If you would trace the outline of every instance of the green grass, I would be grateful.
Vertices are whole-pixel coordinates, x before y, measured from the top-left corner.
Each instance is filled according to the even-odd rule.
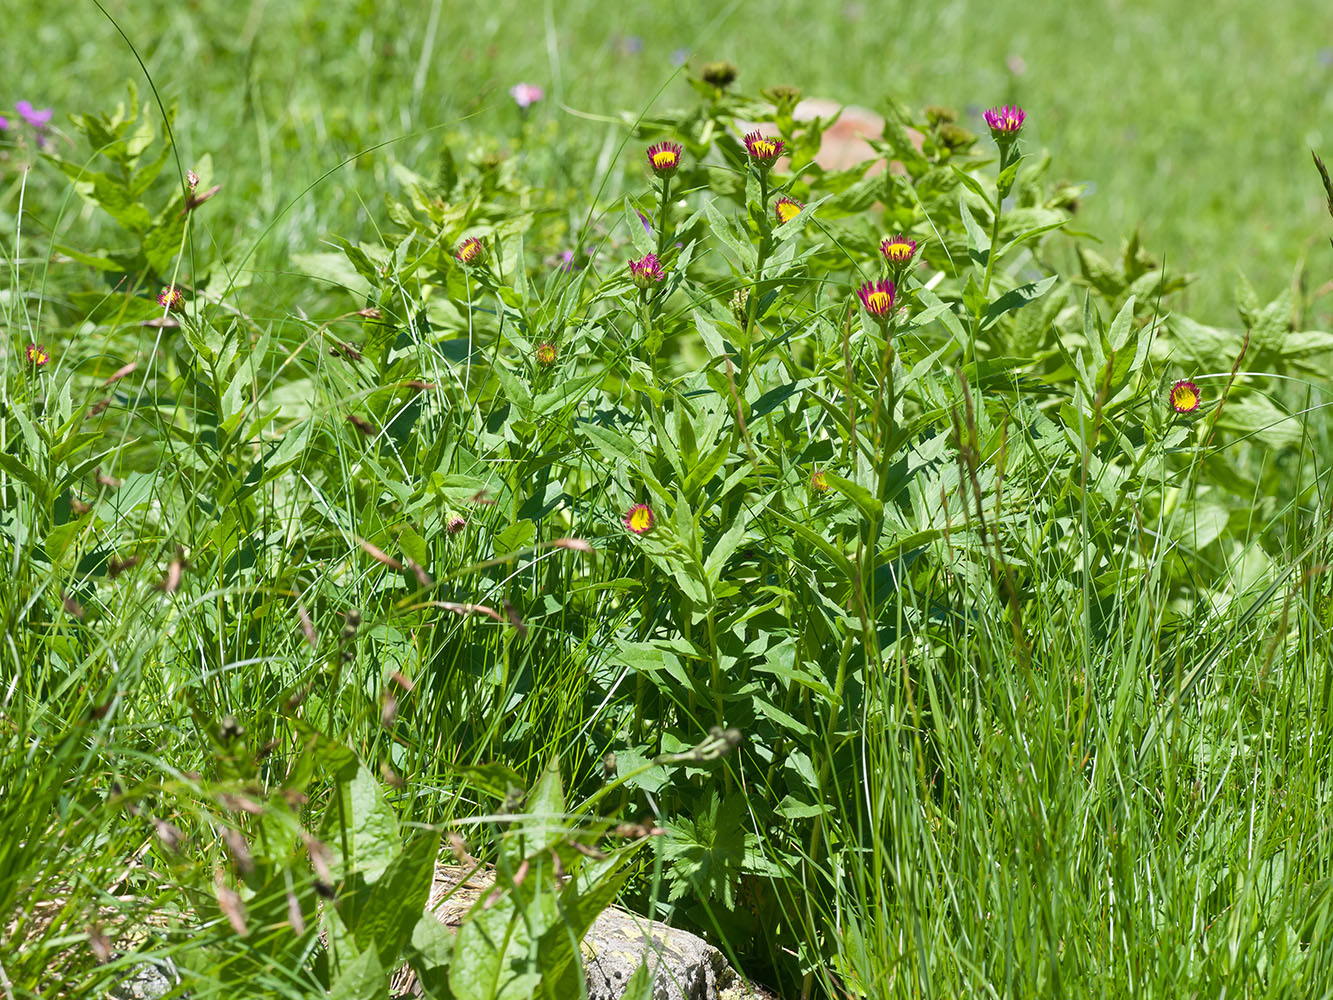
[[[601,5],[253,5],[108,8],[171,104],[180,168],[210,164],[220,195],[180,214],[177,158],[135,192],[169,239],[121,230],[99,206],[135,219],[112,193],[77,193],[50,161],[4,174],[0,463],[0,997],[87,995],[145,954],[173,954],[203,995],[379,997],[393,964],[410,958],[443,997],[490,998],[496,968],[533,975],[500,996],[571,992],[561,942],[608,899],[709,935],[746,974],[794,997],[1332,996],[1333,843],[1327,818],[1331,745],[1327,335],[1328,215],[1305,147],[1332,100],[1304,4],[1229,21],[1205,12],[968,9],[785,4],[626,12]],[[739,61],[744,91],[779,82],[869,105],[882,97],[974,109],[1014,100],[1030,109],[1026,167],[997,217],[994,152],[911,155],[902,180],[775,176],[812,209],[786,231],[771,227],[771,193],[720,134],[744,106],[669,79],[672,50]],[[1,45],[24,97],[76,113],[108,110],[137,67],[113,24],[91,6],[49,16],[24,8]],[[500,868],[501,899],[470,917],[456,952],[411,935],[441,834]],[[891,337],[855,306],[855,285],[882,272],[876,241],[897,228],[931,238],[901,288]],[[688,145],[667,230],[644,232],[633,210],[660,211],[630,120],[645,110]],[[144,164],[113,166],[63,123],[54,153],[123,187]],[[176,326],[154,326],[153,295],[178,265],[190,295]],[[623,265],[652,248],[668,261],[665,290],[641,296]],[[1248,339],[1227,316],[1235,266],[1250,276]],[[519,78],[544,84],[549,98],[524,121],[505,92]],[[1064,178],[1097,184],[1072,219],[1047,197]],[[1075,229],[1105,238],[1101,271],[1072,267]],[[1200,384],[1201,409],[1175,415],[1164,392],[1186,376]],[[485,266],[463,269],[452,249],[470,233],[487,242]],[[634,538],[620,520],[635,502],[654,506],[654,531]],[[553,255],[578,243],[597,250],[588,267],[562,272]],[[1294,262],[1313,239],[1307,284],[1282,299]],[[81,258],[107,247],[131,250],[99,272]],[[553,865],[578,877],[556,909]],[[41,371],[22,360],[29,340],[52,350]],[[1145,254],[1118,252],[1140,223]]]

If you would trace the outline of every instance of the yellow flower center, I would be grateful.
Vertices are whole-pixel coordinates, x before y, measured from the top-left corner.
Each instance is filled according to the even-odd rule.
[[[912,248],[910,244],[902,243],[888,243],[884,249],[884,254],[888,260],[896,262],[904,262],[910,259],[912,252]]]
[[[642,507],[633,511],[630,516],[630,526],[633,531],[638,532],[646,531],[650,527],[651,521],[651,513],[646,507]]]
[[[892,302],[891,296],[887,292],[881,291],[874,291],[867,296],[867,306],[869,311],[873,314],[880,315],[888,311]]]
[[[1198,395],[1188,386],[1177,386],[1173,391],[1173,402],[1177,409],[1184,411],[1192,410],[1198,405]]]
[[[811,479],[811,485],[814,490],[821,493],[828,491],[829,486],[824,470],[819,470],[814,473]]]
[[[781,222],[785,223],[796,217],[802,211],[801,206],[794,202],[788,201],[784,202],[779,202],[776,207],[776,212]]]
[[[764,159],[774,158],[777,153],[777,147],[775,141],[768,139],[758,139],[753,142],[752,146],[753,154],[759,158]]]
[[[652,155],[652,163],[654,167],[659,170],[668,169],[675,166],[678,161],[678,155],[672,150],[660,150]]]

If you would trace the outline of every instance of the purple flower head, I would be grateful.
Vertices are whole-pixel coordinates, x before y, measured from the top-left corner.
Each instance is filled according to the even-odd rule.
[[[485,257],[485,246],[477,237],[469,237],[460,243],[455,252],[455,256],[462,264],[470,266],[481,264]]]
[[[630,260],[629,265],[634,283],[641,288],[649,288],[665,279],[665,273],[658,258],[655,254],[650,253],[639,260]]]
[[[509,93],[520,109],[525,110],[544,98],[544,90],[539,86],[526,83],[519,83],[510,88]]]
[[[636,213],[647,234],[652,235],[652,220],[650,216],[642,212],[636,211]]]
[[[670,59],[673,66],[684,66],[688,60],[690,55],[690,50],[683,48],[675,49],[671,54]]]
[[[1011,140],[1016,138],[1024,123],[1026,115],[1024,110],[1020,107],[1006,105],[998,108],[991,108],[984,113],[984,118],[996,140]]]
[[[894,306],[896,297],[896,287],[893,281],[887,280],[865,282],[858,290],[858,294],[868,313],[877,320],[882,322],[886,321]]]
[[[560,255],[561,262],[558,266],[560,270],[570,272],[577,267],[575,250],[565,250]]]
[[[682,146],[674,141],[666,141],[649,146],[646,152],[650,168],[657,177],[669,177],[673,175],[681,164]]]
[[[36,109],[29,101],[21,100],[15,103],[15,109],[22,118],[32,127],[39,130],[44,129],[52,119],[53,109]]]
[[[917,242],[902,235],[894,235],[883,240],[880,245],[880,250],[886,261],[892,267],[902,267],[910,263],[916,253],[917,247]]]
[[[756,130],[744,136],[744,143],[751,160],[762,168],[769,168],[779,157],[783,151],[785,143],[782,139],[767,136]]]

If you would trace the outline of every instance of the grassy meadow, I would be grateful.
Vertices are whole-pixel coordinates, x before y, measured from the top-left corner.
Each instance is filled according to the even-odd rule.
[[[705,936],[746,977],[778,997],[1333,997],[1333,690],[1328,467],[1333,205],[1309,154],[1333,155],[1333,53],[1313,31],[1321,6],[1099,5],[793,3],[651,6],[190,0],[173,6],[82,1],[53,9],[8,2],[9,96],[0,95],[0,617],[0,998],[103,996],[146,960],[173,963],[186,996],[379,998],[399,994],[408,967],[422,996],[468,1000],[583,996],[581,937],[610,904]],[[828,122],[794,122],[796,90],[878,109],[889,123],[876,151],[902,168],[824,170],[812,161]],[[437,861],[494,871],[495,886],[452,931],[422,914]],[[982,113],[1005,104],[1027,112],[992,127]],[[526,108],[510,92],[523,81],[544,91]],[[625,996],[654,996],[645,968]]]

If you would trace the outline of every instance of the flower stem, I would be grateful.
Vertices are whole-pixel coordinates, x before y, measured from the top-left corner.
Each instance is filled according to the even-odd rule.
[[[767,206],[769,190],[767,169],[760,169],[759,174],[761,195],[760,237],[753,280],[748,297],[740,369],[740,383],[742,387],[746,384],[750,359],[750,338],[756,319],[759,290],[759,284],[769,248],[769,230],[767,224]]]
[[[657,257],[661,260],[664,254],[668,238],[668,225],[670,176],[662,176],[661,199],[658,220],[658,230]]]
[[[983,297],[988,295],[995,260],[997,253],[1001,227],[1003,194],[1000,189],[999,182],[997,178],[996,197],[993,209],[993,223],[990,238],[990,247],[987,253],[987,261],[982,288]],[[1002,176],[1009,164],[1011,147],[1004,145],[1001,149],[1000,172]]]

